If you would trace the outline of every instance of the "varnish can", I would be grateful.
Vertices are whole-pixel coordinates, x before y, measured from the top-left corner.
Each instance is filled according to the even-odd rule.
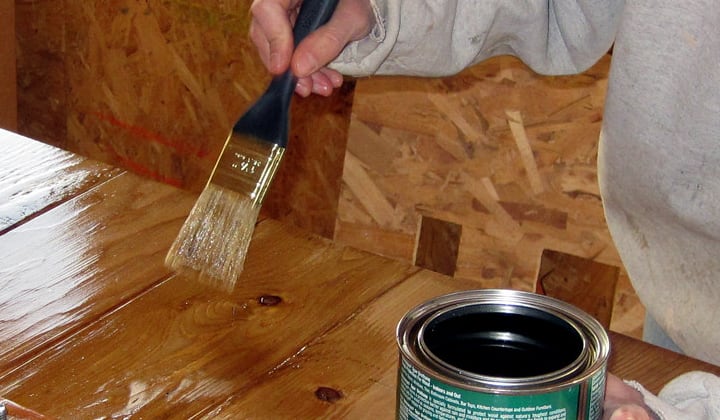
[[[459,292],[437,297],[410,310],[397,325],[397,337],[400,353],[397,392],[397,419],[532,420],[596,420],[601,418],[610,343],[607,333],[598,321],[578,308],[553,298],[532,293],[509,290],[486,289]]]

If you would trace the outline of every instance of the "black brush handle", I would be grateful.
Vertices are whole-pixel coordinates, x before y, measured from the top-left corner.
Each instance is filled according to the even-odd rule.
[[[304,0],[302,4],[293,30],[294,42],[296,47],[304,38],[324,24],[329,20],[333,13],[339,0]]]
[[[290,68],[285,73],[273,79],[265,92],[259,100],[235,125],[233,131],[243,133],[250,133],[261,139],[275,143],[283,148],[287,146],[289,126],[288,125],[290,104],[297,81]],[[293,30],[294,43],[295,47],[308,35],[327,22],[333,14],[339,0],[303,0]]]

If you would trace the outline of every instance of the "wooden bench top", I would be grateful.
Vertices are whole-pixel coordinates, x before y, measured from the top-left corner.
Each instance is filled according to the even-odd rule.
[[[0,326],[0,397],[7,399],[10,414],[20,418],[110,418],[132,416],[146,418],[393,418],[398,354],[395,342],[395,324],[412,306],[438,295],[472,287],[452,278],[338,244],[269,218],[258,222],[243,274],[230,294],[170,272],[163,264],[164,256],[198,196],[7,132],[0,131]],[[611,332],[613,348],[609,369],[624,378],[637,380],[655,392],[672,377],[697,368],[720,374],[720,368]]]

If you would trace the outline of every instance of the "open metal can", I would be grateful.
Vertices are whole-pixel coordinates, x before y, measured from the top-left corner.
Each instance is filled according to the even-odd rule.
[[[509,290],[484,289],[459,292],[437,297],[410,310],[397,325],[397,337],[400,353],[397,392],[397,419],[538,420],[596,420],[601,418],[610,345],[607,333],[599,322],[578,308],[553,298],[532,293]]]

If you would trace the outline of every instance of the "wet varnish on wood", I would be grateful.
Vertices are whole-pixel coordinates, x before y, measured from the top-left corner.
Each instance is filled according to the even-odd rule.
[[[61,186],[76,180],[63,194],[42,194],[35,197],[40,205],[12,200],[2,214],[17,215],[0,236],[0,288],[3,292],[0,301],[0,399],[10,400],[10,414],[25,418],[192,418],[284,418],[291,419],[392,417],[395,409],[395,384],[398,355],[394,338],[395,324],[412,306],[443,293],[466,289],[474,283],[338,244],[294,226],[267,218],[260,222],[250,249],[246,267],[233,293],[224,293],[166,270],[162,261],[196,195],[1,131],[0,138],[25,166],[0,166],[0,191],[16,186],[15,175],[46,169]],[[625,378],[640,380],[653,392],[674,375],[697,368],[720,373],[720,369],[614,333],[610,369]],[[52,179],[25,184],[12,196],[25,198],[41,184],[40,191],[52,191]],[[28,212],[7,211],[15,207],[32,210]],[[58,171],[58,162],[72,162]]]

